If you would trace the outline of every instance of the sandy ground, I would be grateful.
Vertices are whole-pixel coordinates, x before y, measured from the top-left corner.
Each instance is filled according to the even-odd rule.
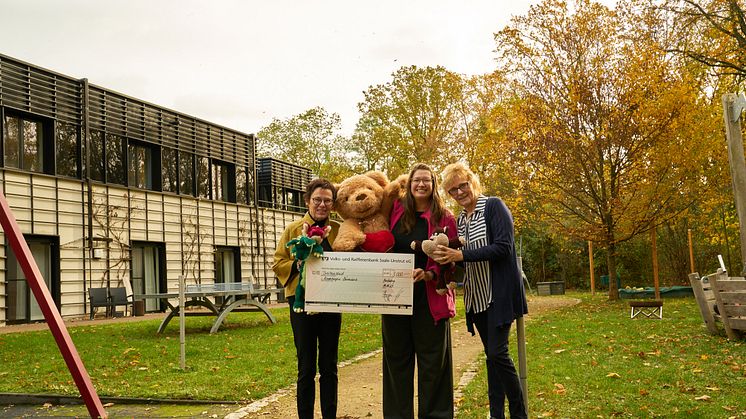
[[[350,419],[357,418],[382,418],[381,352],[378,352],[366,359],[346,365],[339,369],[339,383],[338,418]],[[477,335],[472,336],[467,332],[465,322],[462,316],[451,323],[453,352],[454,379],[457,406],[461,387],[465,386],[475,369],[482,365],[479,356],[482,351],[481,341]],[[296,416],[295,405],[295,388],[289,388],[281,391],[274,395],[245,407],[226,417],[233,419],[242,418],[288,418]],[[529,300],[529,315],[526,320],[529,325],[532,316],[576,304],[580,300],[556,296],[546,297],[531,296]],[[514,333],[511,337],[511,353],[517,365]],[[318,379],[317,382],[316,417],[321,417],[318,398]]]

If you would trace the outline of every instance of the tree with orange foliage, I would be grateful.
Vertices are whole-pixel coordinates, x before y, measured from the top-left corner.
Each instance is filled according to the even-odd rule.
[[[508,26],[495,35],[500,69],[508,73],[518,100],[513,102],[510,132],[516,146],[523,178],[527,180],[530,192],[545,204],[540,207],[555,226],[574,237],[599,243],[606,248],[609,278],[616,277],[616,252],[618,244],[646,232],[685,210],[695,198],[702,165],[713,148],[699,130],[705,117],[696,83],[671,54],[666,52],[665,21],[658,10],[640,2],[619,4],[615,10],[588,0],[581,0],[573,5],[557,0],[546,0],[530,8],[528,15],[513,18]],[[618,292],[615,281],[610,281],[609,299],[618,299]]]

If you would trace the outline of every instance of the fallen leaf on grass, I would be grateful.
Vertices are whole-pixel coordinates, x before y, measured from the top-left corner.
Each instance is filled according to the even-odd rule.
[[[720,391],[720,388],[712,386],[708,386],[704,388],[707,390],[712,391]]]
[[[555,388],[553,391],[554,393],[558,395],[562,395],[566,394],[566,390],[563,384],[557,383],[554,384]]]
[[[711,397],[707,395],[701,395],[703,396],[695,397],[696,402],[697,401],[706,401],[706,402],[711,400]]]
[[[611,378],[621,378],[619,374],[614,372],[612,372],[608,374],[607,373],[606,377]]]
[[[555,350],[554,353],[557,354],[561,353],[567,350],[565,349],[557,349],[559,350]]]
[[[110,403],[105,403],[101,406],[106,407],[110,407],[114,405],[114,403],[112,402],[108,402]]]
[[[649,395],[649,392],[648,391],[644,389],[641,389],[640,388],[639,393],[641,396],[645,396]]]

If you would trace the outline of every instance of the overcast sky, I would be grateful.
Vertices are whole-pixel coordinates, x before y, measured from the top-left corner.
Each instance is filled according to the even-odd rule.
[[[442,65],[453,71],[469,75],[490,72],[494,67],[494,34],[506,25],[512,15],[525,14],[536,0],[402,0],[340,1],[278,0],[244,1],[233,0],[0,0],[0,53],[76,78],[88,78],[90,83],[248,133],[255,133],[274,118],[285,119],[318,105],[341,116],[345,134],[351,133],[358,118],[357,105],[368,86],[390,82],[392,72],[405,65],[429,66]]]

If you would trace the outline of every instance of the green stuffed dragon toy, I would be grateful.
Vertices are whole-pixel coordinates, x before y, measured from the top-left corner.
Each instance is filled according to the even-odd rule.
[[[311,226],[307,223],[303,223],[302,234],[296,238],[289,241],[286,245],[290,250],[291,255],[299,262],[298,265],[300,276],[295,293],[295,298],[293,306],[294,311],[300,313],[305,311],[305,286],[306,282],[305,263],[310,256],[318,257],[324,254],[324,250],[321,244],[328,235],[331,230],[331,226],[322,227],[316,226]]]

